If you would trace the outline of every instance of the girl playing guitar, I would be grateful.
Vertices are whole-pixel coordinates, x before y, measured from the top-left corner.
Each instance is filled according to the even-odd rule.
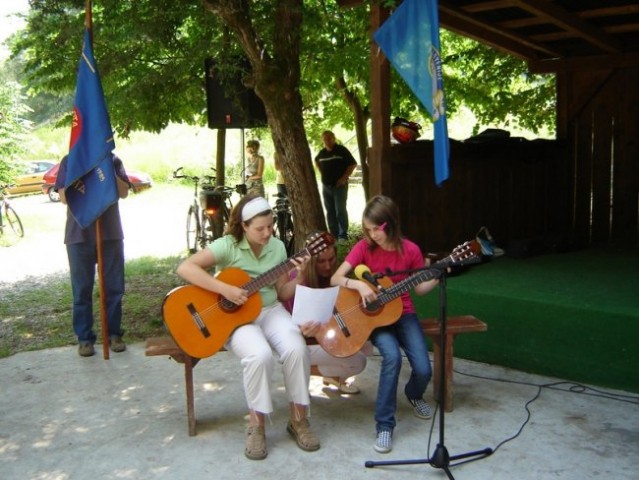
[[[275,350],[281,364],[290,403],[290,418],[286,429],[302,450],[313,451],[320,448],[319,440],[312,430],[308,421],[310,358],[305,341],[299,329],[280,302],[287,300],[294,294],[295,286],[299,281],[288,277],[290,268],[276,278],[274,282],[261,288],[259,292],[262,308],[255,321],[242,325],[235,329],[224,346],[239,358],[242,365],[245,394],[249,410],[249,417],[245,453],[248,458],[258,460],[267,457],[264,418],[273,411],[270,389],[271,379],[275,365],[271,350]],[[209,268],[223,269],[236,266],[252,277],[257,277],[286,260],[286,251],[283,243],[273,236],[273,213],[269,204],[264,198],[248,194],[237,203],[231,214],[226,234],[179,265],[177,273],[191,284],[219,294],[232,303],[241,306],[250,300],[249,292],[243,288],[227,283],[209,274]],[[307,255],[301,258],[291,259],[291,266],[303,270],[311,256]]]

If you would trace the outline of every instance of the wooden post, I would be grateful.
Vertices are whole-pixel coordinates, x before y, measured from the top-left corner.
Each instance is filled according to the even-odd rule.
[[[390,67],[387,59],[373,40],[373,34],[389,16],[389,10],[379,4],[373,4],[371,8],[370,18],[371,56],[371,108],[372,142],[368,157],[369,163],[369,192],[371,196],[378,194],[390,194],[390,188],[392,184],[390,158]]]

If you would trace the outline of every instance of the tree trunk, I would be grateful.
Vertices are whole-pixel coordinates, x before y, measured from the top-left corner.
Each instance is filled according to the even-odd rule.
[[[317,230],[326,230],[324,214],[302,115],[302,101],[299,93],[300,75],[299,53],[300,49],[300,34],[302,22],[302,0],[285,0],[275,1],[273,36],[270,49],[262,42],[260,34],[256,31],[246,2],[241,0],[203,0],[205,7],[218,14],[235,35],[251,65],[252,76],[244,79],[245,86],[253,88],[259,98],[263,101],[275,149],[280,156],[283,172],[290,198],[295,228],[295,249],[300,250],[307,235]]]
[[[342,93],[350,109],[354,116],[357,142],[360,159],[360,163],[362,174],[362,185],[364,192],[366,201],[369,199],[368,179],[369,178],[368,157],[368,151],[369,147],[367,131],[367,123],[370,117],[369,112],[363,108],[360,100],[355,93],[348,89],[344,77],[337,78],[337,87]]]

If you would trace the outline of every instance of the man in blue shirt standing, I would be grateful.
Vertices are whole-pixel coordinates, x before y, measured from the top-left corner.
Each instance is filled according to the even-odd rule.
[[[89,357],[95,354],[94,346],[96,335],[93,329],[93,292],[97,260],[96,226],[94,222],[83,230],[67,208],[67,216],[64,239],[68,254],[73,300],[73,329],[78,339],[80,356]],[[122,298],[125,290],[124,277],[124,260],[123,233],[118,205],[115,201],[101,216],[101,228],[104,283],[110,348],[115,352],[122,352],[127,350],[122,338],[124,332],[121,328],[122,308]],[[113,164],[116,175],[119,198],[126,198],[130,185],[129,180],[121,160],[112,152]],[[60,195],[61,202],[67,204],[64,187],[67,168],[67,155],[61,162],[55,186]]]

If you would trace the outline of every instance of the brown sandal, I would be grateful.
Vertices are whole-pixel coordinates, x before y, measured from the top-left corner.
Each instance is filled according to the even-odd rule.
[[[311,430],[309,421],[306,418],[298,421],[289,420],[287,427],[287,432],[293,437],[300,448],[306,451],[317,451],[320,447],[320,441],[313,431]]]
[[[247,436],[245,452],[246,457],[253,460],[261,460],[266,458],[267,452],[264,426],[262,425],[257,426],[249,425],[247,428]]]

